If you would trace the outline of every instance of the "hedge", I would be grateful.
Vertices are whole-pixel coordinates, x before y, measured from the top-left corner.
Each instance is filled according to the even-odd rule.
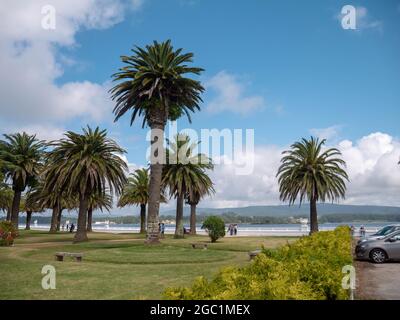
[[[291,299],[306,300],[347,299],[349,294],[342,286],[342,267],[352,263],[350,231],[348,227],[339,227],[332,231],[317,232],[311,236],[303,237],[291,244],[287,244],[277,249],[265,249],[248,265],[244,267],[228,267],[223,269],[210,281],[203,277],[197,278],[191,287],[168,288],[164,294],[167,299],[197,300],[201,299],[230,300],[244,300],[253,299],[274,300],[278,299],[283,300]]]

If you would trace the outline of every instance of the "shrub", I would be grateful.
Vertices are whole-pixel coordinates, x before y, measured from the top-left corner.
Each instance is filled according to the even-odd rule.
[[[13,244],[14,240],[18,235],[18,231],[10,221],[0,221],[0,246],[10,246]]]
[[[206,230],[208,234],[211,239],[211,242],[215,242],[220,238],[225,236],[225,224],[223,219],[219,217],[215,216],[210,216],[203,222],[202,229]]]
[[[341,287],[343,275],[342,267],[352,263],[350,231],[348,227],[340,227],[333,231],[315,233],[311,236],[303,237],[292,244],[287,244],[277,249],[264,249],[250,265],[241,268],[233,267],[223,268],[210,282],[203,277],[197,278],[191,288],[168,288],[165,293],[166,298],[173,299],[228,299],[232,300],[239,299],[264,299],[268,300],[279,299],[317,300],[324,299],[348,299],[348,292]]]

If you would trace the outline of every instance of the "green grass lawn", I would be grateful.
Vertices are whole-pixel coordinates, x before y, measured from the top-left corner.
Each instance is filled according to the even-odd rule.
[[[187,237],[177,240],[167,235],[160,245],[144,245],[144,236],[137,234],[123,234],[93,233],[89,235],[90,242],[72,245],[72,234],[62,233],[53,235],[39,231],[22,231],[13,247],[0,247],[0,299],[160,299],[165,288],[171,286],[187,286],[198,276],[212,277],[221,267],[228,265],[242,265],[248,263],[248,251],[264,246],[269,248],[278,246],[295,239],[284,237],[247,237],[225,238],[212,245],[206,236]],[[41,270],[45,264],[52,264],[56,269],[56,290],[43,290],[41,286],[42,275]],[[84,253],[83,262],[79,263],[66,258],[64,262],[55,262],[54,255],[57,251],[80,252]],[[192,249],[189,244],[193,242],[208,242],[208,250]]]

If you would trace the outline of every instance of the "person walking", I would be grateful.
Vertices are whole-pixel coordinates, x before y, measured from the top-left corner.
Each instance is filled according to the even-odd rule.
[[[360,235],[363,239],[365,236],[365,228],[363,224],[360,228]]]
[[[165,228],[165,224],[163,223],[161,223],[161,237],[164,238]]]
[[[238,225],[236,223],[234,226],[234,234],[236,237],[238,229]]]
[[[74,231],[75,227],[75,226],[72,222],[70,229],[70,233],[72,233]]]

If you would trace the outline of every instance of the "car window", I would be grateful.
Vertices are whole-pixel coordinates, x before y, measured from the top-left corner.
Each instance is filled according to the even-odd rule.
[[[375,235],[381,236],[386,235],[390,233],[391,233],[391,232],[393,228],[392,226],[387,226],[381,229],[378,232],[377,231]]]

